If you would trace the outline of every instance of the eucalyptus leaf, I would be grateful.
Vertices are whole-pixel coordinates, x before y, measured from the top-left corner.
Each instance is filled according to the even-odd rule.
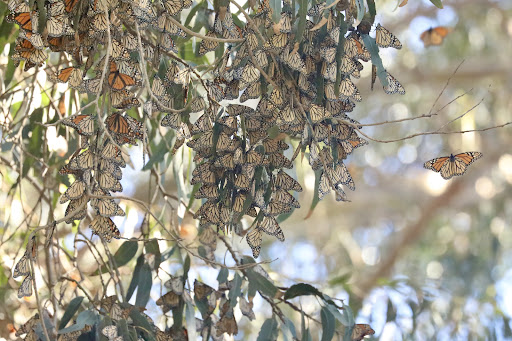
[[[73,298],[68,305],[61,319],[59,326],[59,330],[64,328],[78,310],[84,298],[83,296],[80,296]]]

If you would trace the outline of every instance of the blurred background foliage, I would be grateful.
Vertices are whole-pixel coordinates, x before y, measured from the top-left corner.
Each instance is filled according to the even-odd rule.
[[[310,283],[332,297],[341,299],[354,310],[356,323],[369,323],[375,331],[374,340],[425,340],[512,339],[510,319],[512,315],[512,234],[510,227],[512,220],[512,160],[510,127],[477,133],[424,135],[401,141],[407,135],[429,131],[451,131],[484,128],[512,121],[512,70],[510,59],[512,52],[512,3],[508,1],[458,0],[444,2],[442,10],[425,1],[411,1],[398,9],[396,1],[377,1],[377,20],[401,39],[402,50],[380,50],[385,68],[398,78],[407,91],[406,96],[387,96],[380,89],[370,90],[370,68],[365,68],[356,84],[364,98],[351,117],[365,124],[408,118],[437,111],[458,96],[463,95],[432,117],[364,128],[363,132],[377,140],[400,140],[388,143],[374,141],[352,154],[347,163],[358,189],[349,195],[351,202],[339,203],[327,196],[310,215],[308,205],[313,196],[314,174],[300,155],[296,162],[298,179],[305,189],[299,197],[302,207],[281,224],[287,238],[283,244],[266,237],[259,260],[270,261],[263,267],[279,285],[288,286],[298,282]],[[23,252],[21,241],[27,238],[26,227],[45,224],[49,213],[36,204],[42,200],[58,201],[59,183],[53,177],[78,144],[74,137],[67,138],[65,130],[48,129],[45,136],[41,127],[31,122],[30,129],[19,131],[26,139],[39,135],[48,147],[48,164],[55,165],[43,174],[36,173],[35,159],[24,164],[25,178],[19,182],[11,161],[20,157],[9,143],[2,143],[1,165],[0,226],[2,233],[0,254],[3,269],[0,274],[0,337],[10,339],[9,329],[26,321],[36,307],[34,296],[20,301],[15,295],[19,285],[9,273]],[[465,176],[447,181],[422,167],[424,162],[437,156],[471,150],[482,151],[485,157],[473,164]],[[146,201],[151,197],[152,181],[148,171],[143,171],[141,146],[131,148],[132,165],[125,170],[123,195]],[[186,148],[175,155],[172,164],[164,175],[166,191],[186,199],[191,190],[187,183],[190,155]],[[27,77],[9,64],[7,56],[13,39],[14,26],[3,21],[0,27],[0,46],[4,46],[0,62],[2,93],[8,89],[9,80]],[[62,249],[74,255],[86,273],[93,274],[98,268],[85,247],[74,251],[76,226],[57,230]],[[197,232],[192,218],[167,206],[163,197],[156,205],[165,208],[160,218],[178,229],[185,240],[191,241]],[[271,311],[258,297],[255,302],[256,321],[240,320],[238,340],[253,340]],[[128,217],[116,220],[123,236],[129,238],[140,233],[144,213],[122,201]],[[425,48],[419,37],[425,30],[439,25],[454,27],[441,46]],[[218,273],[203,263],[194,261],[188,279],[198,278],[214,287]],[[0,120],[15,119],[16,111],[30,104],[19,98],[8,102],[2,97]],[[201,64],[205,57],[194,56],[192,41],[181,43],[180,57]],[[161,296],[161,287],[154,286],[146,313],[154,318],[159,312],[154,302]],[[317,299],[305,297],[299,301],[307,314],[319,313]],[[118,270],[123,283],[128,286],[135,260]],[[237,236],[230,236],[234,250],[247,255],[251,251]],[[183,257],[174,255],[167,260],[170,272],[183,263]],[[94,294],[99,278],[90,276],[82,284]],[[34,92],[34,102],[49,103],[48,94]],[[156,238],[166,235],[158,227],[150,226],[151,235]],[[217,260],[225,257],[226,249],[219,245],[216,252]],[[152,141],[152,147],[163,146],[168,137]],[[41,188],[56,190],[54,195],[47,198]],[[171,156],[167,155],[156,162],[169,165]],[[114,241],[109,247],[115,253],[122,241]],[[42,153],[37,144],[25,153]],[[63,215],[63,205],[56,205],[55,215]],[[38,74],[34,79],[44,85],[45,75]],[[445,125],[476,105],[469,114]],[[67,299],[73,295],[76,286],[65,292]],[[69,269],[64,256],[62,269]],[[312,330],[320,330],[318,325],[310,324]],[[61,274],[74,279],[75,273]]]

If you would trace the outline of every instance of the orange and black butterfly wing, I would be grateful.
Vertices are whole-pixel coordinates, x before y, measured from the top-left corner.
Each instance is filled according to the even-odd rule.
[[[450,158],[451,157],[439,157],[426,162],[425,164],[424,162],[424,168],[432,170],[436,172],[440,172],[441,168]]]

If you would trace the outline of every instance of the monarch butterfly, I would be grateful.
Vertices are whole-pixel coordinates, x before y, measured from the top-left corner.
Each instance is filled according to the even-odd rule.
[[[178,307],[180,302],[181,296],[172,291],[169,291],[164,295],[157,300],[156,303],[158,306],[162,306],[162,311],[165,313],[169,311]]]
[[[109,242],[111,241],[112,237],[118,239],[120,238],[120,233],[117,227],[114,222],[110,218],[97,215],[95,219],[91,222],[90,227],[94,234],[99,236]]]
[[[269,235],[274,236],[279,240],[284,243],[285,238],[283,233],[278,223],[274,217],[268,216],[264,216],[261,222],[257,225],[257,229]]]
[[[117,328],[115,325],[111,325],[104,327],[102,330],[102,334],[108,338],[109,340],[110,341],[114,341],[118,335]]]
[[[191,148],[199,151],[200,150],[206,150],[211,148],[213,144],[213,131],[207,131],[202,134],[196,139],[187,142],[187,145]]]
[[[30,275],[30,266],[28,256],[28,251],[25,251],[24,255],[22,256],[15,266],[14,270],[13,271],[13,278],[16,278],[22,276],[26,276]]]
[[[405,93],[405,89],[403,87],[391,74],[387,73],[386,77],[388,82],[388,85],[383,87],[384,91],[388,94],[393,94],[398,93],[402,95],[406,94]]]
[[[158,18],[157,27],[162,33],[167,33],[185,38],[186,38],[187,34],[183,31],[170,20],[168,19],[167,15],[163,14]]]
[[[340,88],[340,98],[342,99],[346,98],[350,98],[358,102],[362,101],[362,98],[357,88],[353,82],[351,81],[349,77],[343,79],[340,83],[339,90]]]
[[[230,104],[226,106],[226,112],[227,112],[229,116],[233,116],[246,115],[250,114],[255,111],[251,108],[247,106],[238,104]]]
[[[214,292],[213,288],[195,279],[194,284],[194,296],[200,300],[206,299],[205,298]]]
[[[103,12],[100,12],[92,17],[89,27],[89,32],[91,36],[98,36],[98,34],[101,34],[105,32],[109,29],[108,21]]]
[[[80,220],[84,218],[86,216],[87,212],[87,203],[89,199],[90,198],[86,195],[82,195],[80,198],[76,199],[70,201],[65,211],[66,223],[70,224],[71,223],[75,220]],[[79,212],[76,210],[80,208]]]
[[[129,61],[130,59],[130,54],[120,41],[113,39],[112,42],[110,51],[111,55],[112,60],[120,60]]]
[[[201,233],[200,231],[199,239],[200,243],[213,247],[215,247],[215,246],[217,239],[217,235],[211,228],[207,227],[203,227]]]
[[[326,3],[323,1],[313,6],[307,11],[307,15],[313,17],[317,17],[324,13]]]
[[[207,162],[197,165],[192,174],[194,176],[193,177],[191,181],[192,186],[193,184],[201,182],[205,184],[215,184],[216,182],[215,174],[211,171],[210,166],[211,168],[211,163]]]
[[[434,45],[440,45],[442,44],[444,39],[453,29],[448,27],[440,26],[439,27],[431,28],[425,31],[420,35],[420,39],[424,42],[424,47],[426,47]]]
[[[65,192],[61,197],[60,201],[60,204],[63,204],[70,200],[74,200],[79,198],[80,197],[84,194],[86,189],[86,185],[84,181],[80,180],[76,180]]]
[[[329,63],[333,63],[335,61],[336,55],[336,48],[334,47],[322,47],[320,50],[320,55],[325,61]]]
[[[254,83],[249,85],[243,92],[240,97],[240,102],[242,103],[250,99],[255,99],[260,97],[261,95],[261,89],[260,82],[256,82]]]
[[[240,81],[240,88],[244,88],[248,86],[250,84],[258,81],[260,77],[260,72],[252,63],[248,63],[243,70],[242,73]]]
[[[84,170],[91,169],[93,166],[93,155],[89,149],[87,149],[82,153],[76,156],[71,159],[68,165],[68,168],[72,170]]]
[[[273,167],[278,168],[288,168],[288,169],[292,168],[292,164],[290,160],[287,158],[281,153],[273,153],[268,156],[268,161]]]
[[[206,201],[194,215],[194,220],[201,216],[201,220],[204,221],[209,222],[213,224],[217,224],[220,223],[219,216],[220,212],[219,211],[218,205],[212,201]]]
[[[122,168],[126,167],[126,163],[123,158],[121,150],[114,144],[110,142],[107,141],[104,145],[102,150],[101,151],[100,157],[106,160],[108,160],[114,163],[118,166]]]
[[[207,53],[208,52],[213,51],[219,46],[219,42],[207,39],[203,39],[200,44],[199,51],[198,50],[199,55],[203,55]],[[216,35],[214,31],[210,31],[205,35],[208,37],[212,37],[216,38]]]
[[[108,130],[116,134],[122,135],[129,137],[134,137],[141,140],[144,136],[143,130],[144,130],[142,123],[128,115],[124,116],[120,113],[113,113],[105,120]]]
[[[289,149],[289,145],[285,142],[281,140],[279,140],[267,138],[267,139],[263,140],[262,143],[264,150],[265,154],[269,154]]]
[[[279,30],[282,33],[290,33],[291,31],[292,26],[291,21],[291,13],[287,12],[283,12],[282,11],[280,20],[278,24]]]
[[[87,136],[91,136],[94,132],[94,121],[95,115],[79,114],[75,114],[62,120],[62,124],[69,126],[77,130],[77,132],[81,135]]]
[[[360,37],[356,34],[352,33],[347,38],[344,45],[344,50],[345,54],[352,58],[356,58],[364,61],[368,61],[372,58],[369,52],[363,44]]]
[[[354,149],[355,149],[368,144],[369,143],[365,140],[360,138],[355,131],[354,131],[351,136],[347,139],[343,141],[341,141],[341,145],[346,154],[348,155],[352,153]]]
[[[111,175],[119,181],[122,177],[122,171],[120,167],[116,164],[115,163],[108,160],[103,159],[99,159],[99,170],[105,173],[113,174]]]
[[[357,71],[358,71],[358,69],[353,59],[349,57],[346,55],[344,55],[341,62],[340,69],[342,74],[346,75],[350,75]]]
[[[136,98],[134,96],[131,92],[125,89],[123,90],[117,91],[113,90],[110,92],[111,102],[111,103],[114,108],[126,110],[132,107],[136,107],[140,106],[140,101]]]
[[[108,83],[113,89],[118,90],[122,90],[126,87],[128,86],[135,85],[136,83],[134,79],[130,76],[119,71],[115,62],[111,61],[110,64],[110,72],[108,76]]]
[[[355,129],[347,124],[340,122],[340,123],[331,125],[332,130],[331,131],[331,137],[335,138],[340,141],[343,141],[348,139],[352,134],[354,130]]]
[[[229,100],[233,100],[238,98],[239,96],[239,82],[238,80],[234,80],[228,83],[227,83],[225,87],[224,94],[225,95],[224,99]]]
[[[168,13],[169,15],[173,16],[178,14],[183,8],[183,1],[181,0],[166,0],[164,3],[164,7]]]
[[[216,122],[222,125],[222,130],[224,134],[230,135],[234,134],[237,130],[238,128],[238,124],[237,126],[238,121],[236,117],[226,116],[221,118]]]
[[[274,216],[291,212],[293,209],[293,207],[287,203],[283,202],[277,201],[274,199],[272,199],[264,210],[265,215]]]
[[[38,24],[32,24],[38,22],[38,13],[34,11],[30,13],[30,10],[27,5],[24,3],[15,9],[15,13],[8,15],[6,19],[9,22],[16,23],[22,29],[27,31],[32,32],[34,27],[34,31],[38,31],[35,26]]]
[[[222,156],[215,159],[214,166],[215,166],[219,168],[225,168],[223,169],[233,170],[235,167],[233,154],[226,154]]]
[[[104,217],[115,216],[125,216],[125,212],[121,208],[113,199],[103,199],[97,198],[99,199],[91,199],[91,206],[97,209],[98,214]],[[107,195],[107,193],[100,193],[100,195]]]
[[[204,198],[211,199],[217,198],[219,194],[218,189],[216,185],[209,185],[205,184],[199,188],[198,191],[195,192],[194,196],[196,199],[200,199]]]
[[[65,35],[73,35],[75,32],[72,27],[68,23],[68,19],[65,14],[60,14],[55,16],[49,16],[46,24],[46,28],[48,33],[48,36],[53,37],[59,37]]]
[[[65,8],[65,9],[68,13],[72,12],[79,0],[64,0]]]
[[[354,191],[355,189],[355,184],[346,166],[343,162],[339,162],[332,171],[332,174],[330,169],[326,169],[328,174],[336,185],[342,184],[347,186],[350,190]]]
[[[211,118],[209,114],[207,113],[203,113],[194,123],[192,127],[191,133],[194,135],[197,134],[201,132],[205,132],[209,130],[213,127],[213,123]]]
[[[285,47],[288,43],[288,34],[286,33],[278,33],[280,34],[275,34],[270,37],[270,40],[265,42],[263,46],[264,50],[275,49],[281,49]]]
[[[108,173],[99,172],[97,179],[100,187],[105,190],[115,192],[119,192],[123,191],[123,188],[120,182],[112,175]]]
[[[273,194],[273,199],[277,201],[281,202],[296,208],[300,208],[300,204],[299,203],[288,191],[281,188],[280,189],[276,189],[274,193]]]
[[[332,113],[331,113],[324,108],[326,107],[322,107],[315,104],[312,104],[309,110],[310,117],[313,124],[318,123],[327,118],[328,118],[332,117]]]
[[[384,48],[388,47],[392,47],[397,49],[401,49],[402,48],[402,44],[401,43],[395,35],[390,32],[390,31],[378,24],[376,28],[376,41],[377,45]]]
[[[165,127],[170,127],[174,129],[179,129],[181,124],[181,116],[177,113],[170,113],[163,117],[161,121],[161,125]]]
[[[249,30],[249,32],[245,38],[247,46],[251,51],[255,51],[255,55],[256,57],[256,52],[261,51],[261,50],[256,51],[257,47],[258,49],[259,44],[258,40],[254,32],[255,31]]]
[[[482,157],[482,153],[478,152],[465,152],[459,154],[436,158],[429,161],[424,164],[424,168],[432,170],[436,172],[440,172],[442,177],[447,180],[454,176],[463,175],[466,171],[468,166],[481,157]]]
[[[18,298],[29,297],[32,295],[32,276],[30,275],[28,275],[23,281],[19,289],[18,290]]]
[[[322,171],[322,175],[321,175],[319,184],[318,189],[318,194],[319,200],[322,200],[331,190],[331,186],[328,178],[325,171]]]
[[[333,63],[326,65],[324,62],[324,70],[322,74],[324,78],[332,82],[336,82],[337,64],[336,62]]]
[[[262,235],[261,230],[257,227],[247,233],[246,238],[247,242],[250,247],[252,251],[253,257],[255,258],[259,257],[260,251],[261,251]]]
[[[79,68],[71,67],[69,67],[58,71],[53,77],[54,80],[59,82],[66,83],[69,81],[70,86],[75,87],[79,86],[82,81],[83,73],[83,71]]]

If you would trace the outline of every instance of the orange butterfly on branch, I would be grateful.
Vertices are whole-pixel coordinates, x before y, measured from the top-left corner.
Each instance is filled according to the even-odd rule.
[[[468,166],[476,160],[482,157],[482,153],[478,152],[465,152],[459,154],[436,158],[429,161],[424,164],[424,168],[432,170],[436,172],[440,172],[442,177],[447,180],[456,175],[463,175],[466,171]]]
[[[453,29],[448,27],[440,26],[439,27],[431,28],[425,31],[420,35],[420,39],[424,42],[424,47],[426,47],[434,45],[440,45],[442,44],[444,39]]]

